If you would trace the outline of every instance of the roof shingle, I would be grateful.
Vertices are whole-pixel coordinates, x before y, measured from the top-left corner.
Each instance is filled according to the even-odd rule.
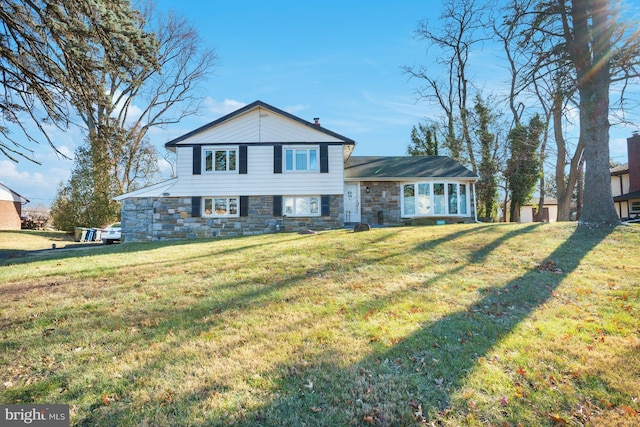
[[[477,175],[459,163],[446,156],[397,156],[393,157],[381,156],[351,156],[345,164],[344,176],[348,179],[358,178],[362,179],[429,178],[461,178],[478,179]]]

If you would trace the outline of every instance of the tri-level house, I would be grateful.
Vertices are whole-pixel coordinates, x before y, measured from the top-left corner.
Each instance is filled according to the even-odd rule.
[[[257,101],[166,143],[166,148],[177,153],[176,178],[116,197],[122,204],[122,232],[124,241],[135,241],[261,234],[271,232],[333,229],[362,222],[385,225],[403,224],[421,220],[459,222],[469,221],[474,218],[473,185],[478,176],[450,158],[442,156],[416,157],[353,157],[355,141],[321,126],[318,119],[309,122],[261,101]]]

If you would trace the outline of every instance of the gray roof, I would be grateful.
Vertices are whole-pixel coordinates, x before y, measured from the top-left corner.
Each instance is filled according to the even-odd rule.
[[[421,178],[466,178],[474,180],[479,177],[461,164],[446,156],[398,156],[394,157],[380,156],[351,156],[345,165],[344,175],[347,180],[353,178],[379,180]]]
[[[620,195],[613,198],[614,201],[617,202],[626,201],[634,199],[640,199],[640,191],[636,191],[634,192]]]
[[[627,173],[629,173],[629,167],[628,163],[625,163],[610,169],[611,176],[612,175],[621,175]]]

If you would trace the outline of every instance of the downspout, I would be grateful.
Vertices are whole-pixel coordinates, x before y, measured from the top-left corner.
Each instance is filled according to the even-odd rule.
[[[472,184],[473,195],[474,215],[474,219],[475,223],[480,223],[477,218],[477,204],[476,189],[475,185],[476,181],[475,180]]]

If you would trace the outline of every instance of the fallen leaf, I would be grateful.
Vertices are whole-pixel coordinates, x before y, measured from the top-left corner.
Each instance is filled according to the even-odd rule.
[[[313,389],[313,382],[310,380],[308,380],[308,383],[303,386],[311,390]]]
[[[621,407],[623,411],[625,416],[640,416],[640,412],[626,405],[622,405],[619,407]]]
[[[375,422],[374,417],[370,415],[367,415],[363,417],[363,421],[367,423],[372,424]]]
[[[507,397],[505,396],[504,396],[500,398],[500,405],[503,406],[508,406],[509,402]]]
[[[310,410],[315,413],[321,412],[322,410],[322,408],[315,407],[311,407]]]
[[[526,375],[526,371],[524,370],[522,366],[520,366],[517,371],[516,371],[519,375],[524,376]]]
[[[425,419],[422,412],[422,408],[421,405],[418,405],[417,411],[414,412],[414,415],[418,420],[423,421]]]
[[[549,413],[549,418],[555,423],[564,426],[568,425],[568,422],[564,419],[556,415],[550,414]]]

